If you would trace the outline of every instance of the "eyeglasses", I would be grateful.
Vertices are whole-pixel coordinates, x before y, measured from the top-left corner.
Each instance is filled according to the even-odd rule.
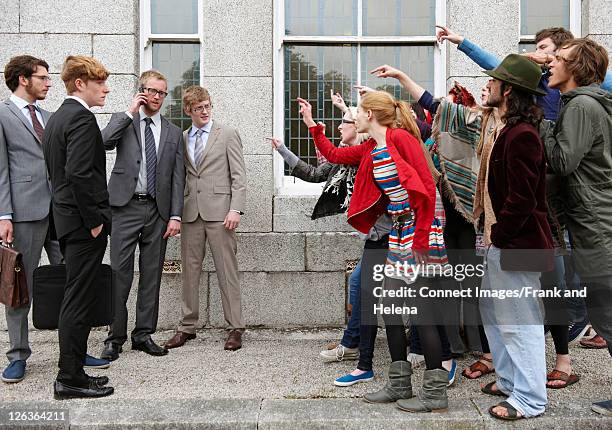
[[[43,80],[45,82],[51,82],[52,80],[52,78],[48,75],[36,75],[34,74],[30,76],[32,77],[36,77]]]
[[[152,88],[142,88],[142,91],[147,93],[152,96],[158,95],[162,98],[165,98],[168,94],[167,92],[156,90],[158,89]]]
[[[341,122],[344,124],[355,124],[355,121],[351,120],[342,119]]]
[[[212,110],[212,106],[210,103],[209,105],[199,106],[196,107],[191,109],[194,113],[201,113],[204,111],[210,112]]]

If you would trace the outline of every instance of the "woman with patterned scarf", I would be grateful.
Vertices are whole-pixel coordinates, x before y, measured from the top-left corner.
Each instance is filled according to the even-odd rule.
[[[312,120],[312,106],[305,100],[298,98],[301,113],[318,149],[331,162],[358,165],[353,196],[349,205],[347,222],[365,234],[384,212],[393,218],[393,228],[389,235],[389,245],[384,266],[384,287],[369,296],[362,290],[364,315],[375,322],[377,315],[383,314],[391,360],[387,384],[381,390],[365,395],[364,400],[371,403],[397,402],[399,409],[415,412],[445,411],[448,406],[447,394],[448,372],[442,366],[442,346],[437,327],[430,322],[433,315],[440,317],[439,301],[410,293],[432,288],[433,278],[443,271],[448,262],[439,218],[435,217],[436,189],[435,181],[439,176],[424,145],[408,104],[396,101],[388,92],[378,91],[366,95],[361,99],[356,120],[357,131],[370,133],[371,138],[361,145],[348,148],[337,148],[325,137],[322,127]],[[407,340],[402,316],[408,312],[415,323],[423,343],[427,367],[424,374],[422,391],[415,397],[412,391],[411,376],[412,370],[407,358]],[[377,304],[376,297],[383,297],[383,305]],[[407,295],[411,306],[404,306]]]
[[[435,164],[441,173],[440,188],[447,216],[444,234],[451,264],[480,264],[482,260],[475,251],[490,243],[490,231],[495,219],[487,189],[487,173],[488,159],[497,135],[504,125],[495,108],[487,108],[488,90],[484,86],[481,95],[482,106],[476,105],[473,99],[465,89],[456,83],[448,98],[434,100],[432,95],[403,72],[384,64],[370,72],[380,77],[395,77],[414,99],[418,100],[420,105],[435,115],[432,130],[432,137],[429,142]],[[477,326],[483,355],[461,373],[466,377],[473,380],[494,371],[488,342],[479,318],[478,299],[464,299],[464,326]],[[475,289],[481,283],[478,277],[465,278],[463,288]],[[451,325],[457,325],[460,321],[451,321]]]

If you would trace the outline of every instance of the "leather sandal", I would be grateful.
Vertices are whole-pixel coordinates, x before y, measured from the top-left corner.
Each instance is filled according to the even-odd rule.
[[[575,383],[579,381],[580,377],[578,375],[574,374],[569,375],[565,372],[560,371],[556,369],[547,374],[547,381],[546,387],[552,389],[559,389],[564,388]],[[550,385],[547,383],[552,381],[563,381],[565,384],[555,385]]]
[[[500,390],[499,389],[493,390],[492,388],[496,381],[494,381],[484,385],[486,386],[481,387],[481,391],[486,394],[492,395],[494,396],[507,397],[507,395]]]
[[[502,401],[496,405],[490,407],[489,410],[490,415],[494,417],[502,420],[513,421],[518,420],[524,418],[523,416],[519,416],[517,411],[511,404],[506,401]],[[506,416],[502,416],[492,410],[497,407],[502,407],[506,408],[508,415]]]
[[[471,364],[468,368],[463,370],[462,373],[463,376],[469,379],[477,379],[485,375],[496,372],[494,368],[489,368],[483,361],[490,363],[492,363],[491,359],[484,358],[480,358],[479,360]],[[471,374],[478,371],[482,373],[478,376],[471,376],[466,373],[469,368]]]

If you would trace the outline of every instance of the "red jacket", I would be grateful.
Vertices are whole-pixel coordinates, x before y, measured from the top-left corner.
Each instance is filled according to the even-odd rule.
[[[397,167],[400,183],[408,191],[411,206],[415,214],[415,233],[413,248],[417,250],[429,250],[429,234],[434,216],[436,194],[435,185],[428,167],[422,147],[418,140],[404,129],[388,128],[386,134],[386,142],[389,153]],[[373,174],[373,164],[371,152],[376,145],[375,139],[370,139],[360,145],[339,148],[334,146],[324,134],[324,128],[319,125],[309,128],[318,149],[329,162],[337,164],[359,165],[347,214],[348,223],[360,232],[367,234],[380,215],[386,211],[389,200],[376,183]]]

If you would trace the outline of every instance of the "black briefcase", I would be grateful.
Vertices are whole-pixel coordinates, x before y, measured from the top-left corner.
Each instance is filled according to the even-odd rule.
[[[41,266],[34,270],[33,277],[33,324],[36,329],[58,329],[59,315],[63,298],[66,279],[65,264]],[[114,314],[112,297],[113,285],[113,277],[111,267],[103,263],[95,280],[95,286],[96,296],[95,305],[90,314],[91,320],[89,324],[93,327],[110,325]]]

